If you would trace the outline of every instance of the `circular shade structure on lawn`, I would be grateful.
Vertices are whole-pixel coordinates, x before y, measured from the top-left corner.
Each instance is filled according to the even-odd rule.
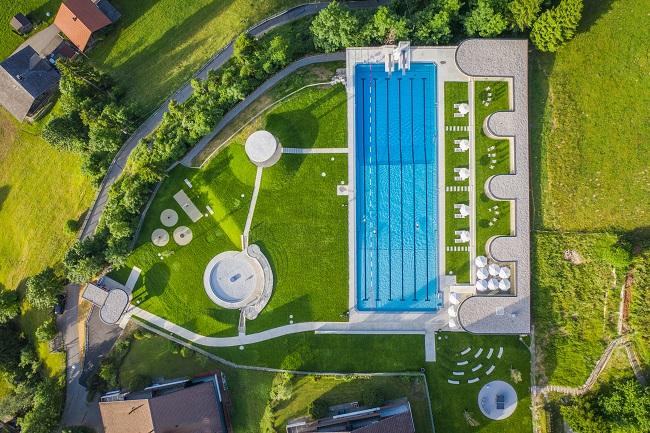
[[[163,247],[168,244],[169,240],[169,235],[167,231],[161,228],[160,228],[153,230],[151,237],[152,242],[155,246],[162,247]]]
[[[193,236],[190,228],[185,226],[179,226],[174,230],[173,235],[175,241],[178,245],[183,246],[189,244],[191,241]]]
[[[482,280],[478,280],[475,285],[476,290],[480,292],[484,292],[487,291],[488,287],[488,284],[486,280],[484,279],[480,279]]]
[[[517,395],[515,389],[509,384],[503,381],[492,381],[483,386],[478,395],[478,404],[481,411],[486,417],[495,420],[502,420],[507,418],[513,414],[517,406]]]
[[[270,132],[263,130],[259,130],[250,135],[247,139],[245,145],[246,154],[253,164],[260,167],[270,167],[278,161],[282,152],[282,148],[278,140]]]
[[[498,286],[499,290],[503,291],[507,291],[510,289],[511,285],[510,280],[508,279],[501,279],[499,282]]]
[[[500,277],[498,278],[506,279],[510,277],[511,275],[511,271],[509,267],[505,266],[504,266],[500,268],[498,276]]]
[[[476,275],[479,280],[485,280],[489,277],[489,273],[487,268],[485,267],[480,267],[482,268],[478,268],[476,272]]]
[[[166,209],[161,212],[161,214],[160,219],[162,224],[167,227],[172,227],[177,224],[178,220],[178,216],[177,212],[172,209]]]
[[[230,309],[238,309],[249,305],[260,297],[264,288],[264,271],[259,261],[242,251],[226,251],[215,256],[208,264],[204,273],[204,287],[209,298],[218,305]]]
[[[477,256],[474,261],[475,265],[480,268],[487,266],[488,262],[488,261],[487,257],[483,256]]]

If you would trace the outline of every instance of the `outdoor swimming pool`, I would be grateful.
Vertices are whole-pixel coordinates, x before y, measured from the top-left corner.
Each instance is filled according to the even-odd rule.
[[[355,71],[356,215],[357,305],[358,310],[412,311],[436,311],[442,302],[438,290],[437,157],[436,86],[436,66],[431,63],[412,63],[409,71],[404,75],[398,70],[390,76],[385,72],[383,64],[357,64]]]

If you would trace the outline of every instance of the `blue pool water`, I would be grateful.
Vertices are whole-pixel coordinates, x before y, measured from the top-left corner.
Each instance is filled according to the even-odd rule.
[[[355,73],[356,161],[356,185],[357,305],[360,310],[412,311],[435,311],[440,307],[441,297],[438,292],[437,156],[436,103],[436,66],[428,63],[412,63],[409,71],[404,75],[398,70],[388,77],[383,64],[357,64]]]

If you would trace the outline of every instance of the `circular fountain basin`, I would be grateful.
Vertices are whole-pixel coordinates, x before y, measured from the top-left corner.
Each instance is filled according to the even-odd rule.
[[[262,293],[264,285],[264,272],[259,262],[245,252],[239,251],[226,251],[215,256],[208,264],[204,273],[204,287],[209,298],[218,305],[230,309],[239,309],[255,301]]]

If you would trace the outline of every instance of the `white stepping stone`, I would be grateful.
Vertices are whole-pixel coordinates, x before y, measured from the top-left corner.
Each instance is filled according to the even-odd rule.
[[[504,351],[503,347],[499,347],[499,352],[498,350],[497,358],[501,358],[503,354],[503,349]]]
[[[460,361],[456,363],[458,364],[456,365],[460,366],[467,365],[468,363],[468,361]]]
[[[477,382],[481,379],[479,378],[473,378],[468,380],[468,384],[476,383]]]
[[[469,347],[467,348],[461,352],[461,355],[465,355],[471,351],[471,347]]]
[[[464,374],[464,372],[462,371],[453,371],[452,374],[456,376],[463,376]]]
[[[483,348],[480,348],[476,353],[474,356],[476,358],[477,358],[482,354],[483,350]]]
[[[471,370],[474,372],[475,372],[481,369],[482,368],[482,364],[478,364],[478,365],[472,368]]]
[[[492,365],[487,369],[486,374],[486,375],[490,375],[494,370],[495,369],[495,365]]]
[[[487,355],[487,359],[490,359],[494,351],[493,348],[490,348]]]
[[[447,379],[448,383],[456,385],[460,384],[460,382],[456,380],[448,379],[448,381]]]

